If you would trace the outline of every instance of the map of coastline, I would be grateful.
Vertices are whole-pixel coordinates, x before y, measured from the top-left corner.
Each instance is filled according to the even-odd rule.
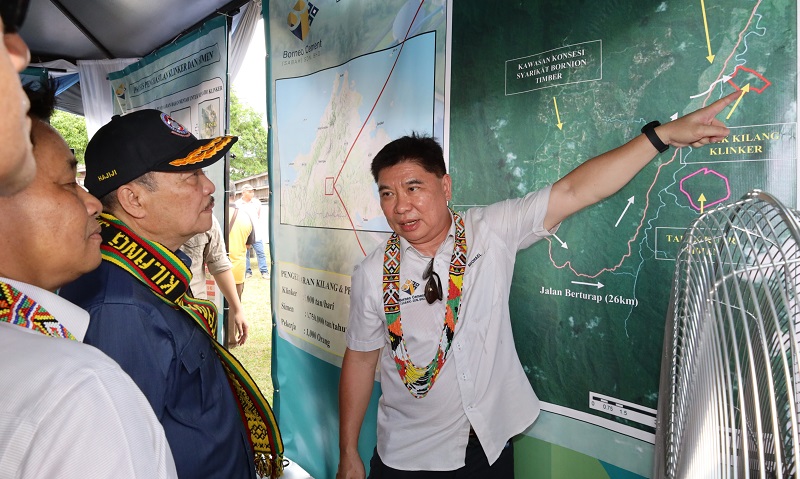
[[[281,126],[277,141],[281,160],[281,223],[300,226],[361,231],[390,231],[381,210],[376,186],[370,172],[372,157],[387,143],[397,137],[416,131],[430,133],[433,126],[435,46],[435,33],[428,33],[409,39],[405,44],[356,58],[338,67],[324,70],[302,77],[278,80],[276,84],[277,116]]]

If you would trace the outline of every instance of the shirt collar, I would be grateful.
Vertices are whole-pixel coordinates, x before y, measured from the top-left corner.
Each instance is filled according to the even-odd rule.
[[[452,246],[454,242],[455,234],[455,222],[453,218],[452,211],[450,214],[451,219],[447,237],[445,239],[439,246],[437,250],[437,255],[443,251],[443,248],[449,248],[450,253],[452,253]],[[400,251],[405,252],[410,248],[419,253],[416,248],[403,237],[399,237]]]
[[[4,281],[31,298],[35,301],[54,317],[78,340],[82,342],[89,324],[89,315],[85,310],[57,295],[51,292],[33,285],[7,278],[0,278],[0,281]]]

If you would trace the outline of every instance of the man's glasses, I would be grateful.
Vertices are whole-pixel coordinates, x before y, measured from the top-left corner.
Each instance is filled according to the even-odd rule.
[[[18,32],[24,21],[28,7],[29,0],[3,0],[0,3],[0,14],[2,18],[4,30],[3,34],[10,34]]]
[[[422,279],[427,281],[424,291],[424,295],[426,300],[429,304],[433,304],[435,301],[443,299],[443,294],[442,287],[439,275],[433,270],[433,265],[434,261],[432,258],[423,273]]]

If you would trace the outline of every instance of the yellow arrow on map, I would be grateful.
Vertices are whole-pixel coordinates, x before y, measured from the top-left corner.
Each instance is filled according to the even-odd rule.
[[[743,96],[750,91],[750,84],[748,83],[741,89],[741,93],[739,97],[737,99],[728,115],[726,116],[726,120],[730,118],[733,113],[736,109]]]
[[[554,96],[553,98],[557,120],[557,127],[561,130],[562,130],[563,124],[560,119],[556,98]]]
[[[710,54],[706,57],[709,63],[713,63],[715,56],[712,52],[709,33],[707,20],[706,11],[704,0],[701,0],[702,13],[703,17],[705,32],[707,42],[708,54]]]
[[[700,213],[702,214],[704,211],[704,205],[707,200],[703,193],[699,196],[698,201],[700,204]]]

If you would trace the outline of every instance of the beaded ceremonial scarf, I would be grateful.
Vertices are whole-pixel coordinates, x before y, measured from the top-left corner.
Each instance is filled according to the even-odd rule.
[[[238,403],[243,422],[248,432],[255,456],[256,472],[262,477],[278,478],[282,475],[283,445],[279,429],[271,408],[253,379],[237,359],[233,356],[216,340],[217,322],[217,311],[213,302],[194,298],[188,294],[191,277],[190,269],[171,251],[159,243],[149,241],[136,235],[123,223],[112,215],[102,214],[98,220],[101,226],[103,242],[101,246],[102,259],[121,268],[149,287],[154,294],[168,304],[187,313],[192,319],[210,338],[225,370]]]
[[[75,340],[76,338],[54,317],[31,298],[7,283],[0,281],[0,321],[18,325],[22,327],[34,330],[48,336]]]
[[[463,276],[465,272],[467,244],[463,220],[458,213],[452,212],[456,227],[454,247],[449,269],[448,293],[444,318],[444,324],[436,355],[426,367],[416,366],[409,356],[403,335],[399,298],[400,258],[399,238],[395,232],[387,241],[384,258],[383,281],[383,295],[384,311],[391,344],[391,353],[400,376],[410,393],[417,398],[425,397],[435,382],[447,358],[457,322],[462,292]]]

